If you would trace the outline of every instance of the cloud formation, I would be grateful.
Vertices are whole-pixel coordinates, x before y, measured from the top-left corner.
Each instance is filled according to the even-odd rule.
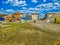
[[[35,0],[32,0],[32,2],[37,3],[39,1]]]
[[[0,12],[2,14],[8,14],[15,13],[15,10],[11,9],[7,9],[5,10],[1,9]]]
[[[41,4],[37,6],[35,6],[41,10],[49,11],[50,10],[56,10],[60,9],[60,2],[54,2],[54,3],[42,4]]]
[[[16,12],[12,9],[7,9],[3,12]]]
[[[46,2],[46,0],[43,0],[43,2]]]
[[[40,4],[35,7],[30,7],[28,8],[27,9],[28,5],[26,1],[27,0],[19,0],[21,1],[15,0],[8,0],[2,3],[11,4],[14,8],[14,6],[21,7],[23,8],[19,9],[20,12],[28,13],[31,12],[29,13],[34,12],[39,12],[40,13],[41,12],[54,10],[60,10],[60,2],[55,2],[51,3],[53,2],[49,3],[44,3],[46,4],[42,3]],[[9,12],[15,13],[14,12],[16,11],[13,9],[7,9],[5,10],[3,11],[8,13]],[[30,0],[34,3],[38,3],[38,0]],[[42,0],[45,2],[46,2],[46,0]],[[17,7],[17,9],[18,9],[18,8]],[[2,8],[2,10],[3,10],[3,9]]]
[[[21,1],[15,0],[7,0],[6,3],[7,5],[9,3],[14,6],[27,6],[26,1],[24,0],[25,1],[19,0]]]

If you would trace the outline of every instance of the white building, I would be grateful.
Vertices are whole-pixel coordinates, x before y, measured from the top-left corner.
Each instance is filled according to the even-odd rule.
[[[38,18],[39,13],[31,13],[32,17],[32,21],[36,22],[37,21],[39,17]]]

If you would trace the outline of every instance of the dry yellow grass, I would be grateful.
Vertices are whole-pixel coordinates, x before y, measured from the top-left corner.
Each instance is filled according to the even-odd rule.
[[[59,40],[60,39],[59,37],[60,37],[59,34],[60,36],[60,33],[58,33],[50,31],[46,30],[48,31],[41,30],[40,28],[32,26],[31,24],[27,23],[22,23],[24,24],[20,23],[11,23],[8,25],[12,25],[10,27],[2,28],[0,30],[0,45],[55,45],[56,44],[57,45],[57,40],[56,42],[57,38]],[[58,40],[58,44],[60,45],[60,42],[59,44],[60,40],[59,42]]]

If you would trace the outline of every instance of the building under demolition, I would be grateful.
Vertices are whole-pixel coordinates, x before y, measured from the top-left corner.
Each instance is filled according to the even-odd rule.
[[[47,20],[46,18],[47,22],[49,19],[49,22],[60,23],[60,13],[58,12],[51,12],[47,13]]]
[[[23,21],[32,22],[36,22],[37,21],[39,17],[38,18],[39,13],[36,13],[26,14],[18,12],[16,13],[15,13],[8,15],[4,17],[6,22],[19,22]]]
[[[16,22],[20,21],[20,12],[16,12],[18,13],[14,13],[5,17],[5,21],[10,22]]]
[[[42,20],[40,19],[39,18],[39,13],[36,13],[26,14],[18,12],[16,13],[14,13],[6,16],[2,19],[1,17],[0,20],[2,20],[8,22],[36,22]],[[48,12],[43,19],[45,19],[41,21],[46,21],[48,23],[60,23],[60,13],[58,12]]]

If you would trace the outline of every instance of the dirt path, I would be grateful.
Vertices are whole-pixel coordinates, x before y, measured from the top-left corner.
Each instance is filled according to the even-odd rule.
[[[44,30],[49,30],[56,31],[60,32],[60,24],[54,24],[48,23],[48,24],[44,22],[40,21],[41,22],[34,23],[34,25]]]

